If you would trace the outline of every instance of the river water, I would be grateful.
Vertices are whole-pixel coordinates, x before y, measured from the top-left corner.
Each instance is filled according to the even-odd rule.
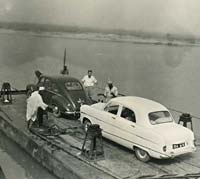
[[[0,144],[0,165],[6,179],[57,179],[56,177],[51,174],[38,163],[31,157],[26,153],[15,143],[9,139],[3,134],[0,131],[0,139],[1,137]]]
[[[199,93],[200,85],[199,81],[200,73],[200,63],[199,59],[200,55],[200,46],[174,46],[146,44],[136,44],[129,42],[117,42],[67,38],[61,35],[56,37],[51,35],[45,36],[23,32],[5,33],[0,33],[0,84],[4,81],[10,81],[13,87],[18,88],[24,88],[26,84],[34,81],[34,72],[37,68],[47,74],[58,74],[62,66],[64,48],[67,48],[67,63],[69,67],[71,75],[81,79],[88,69],[93,69],[95,75],[98,80],[98,86],[104,88],[109,77],[115,84],[121,93],[149,98],[157,101],[169,107],[179,110],[191,113],[196,116],[200,116],[200,97]]]
[[[62,67],[64,49],[67,48],[67,63],[70,70],[70,74],[80,79],[86,74],[88,69],[93,69],[95,77],[97,78],[99,87],[104,89],[107,79],[110,78],[118,88],[120,92],[129,95],[135,95],[155,100],[169,107],[196,115],[200,117],[200,94],[199,96],[200,86],[199,80],[200,74],[200,46],[174,46],[146,44],[137,44],[129,42],[121,42],[67,38],[62,35],[54,36],[50,35],[46,36],[23,32],[19,32],[5,33],[5,31],[0,32],[0,84],[5,81],[9,81],[14,88],[21,89],[25,88],[27,83],[35,82],[34,71],[38,69],[47,74],[58,74]],[[20,164],[21,169],[26,173],[22,175],[27,176],[27,168],[23,169],[21,162]],[[53,178],[52,176],[48,177],[48,174],[39,178]],[[34,174],[30,174],[31,178],[35,179]],[[34,173],[38,170],[34,170],[29,173]],[[41,172],[45,171],[42,169],[38,169]],[[14,151],[18,147],[14,146]],[[27,160],[28,156],[23,160]],[[25,163],[24,167],[27,167]]]

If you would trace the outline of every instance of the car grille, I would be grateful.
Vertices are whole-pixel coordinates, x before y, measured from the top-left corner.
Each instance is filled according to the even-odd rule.
[[[173,150],[174,149],[185,147],[185,141],[184,143],[174,144],[172,146]]]

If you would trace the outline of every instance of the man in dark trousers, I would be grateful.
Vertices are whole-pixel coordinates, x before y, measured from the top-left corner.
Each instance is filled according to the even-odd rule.
[[[46,111],[48,107],[48,105],[45,110],[42,106],[40,107],[38,107],[37,116],[39,127],[42,127],[43,125],[43,118],[44,114],[48,113]],[[43,101],[43,96],[45,88],[43,87],[39,87],[39,93]]]

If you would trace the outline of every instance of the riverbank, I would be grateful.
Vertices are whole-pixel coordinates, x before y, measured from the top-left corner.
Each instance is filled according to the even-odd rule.
[[[142,35],[130,35],[122,34],[124,35],[119,34],[109,33],[87,32],[59,32],[53,31],[47,32],[49,31],[33,31],[9,29],[0,28],[0,34],[10,35],[15,34],[19,34],[24,36],[28,36],[48,38],[58,38],[69,39],[88,40],[101,41],[120,42],[138,44],[148,44],[157,45],[178,46],[198,46],[200,45],[199,40],[193,40],[195,39],[189,40],[184,40],[173,38],[168,39],[163,37],[157,38],[152,36],[146,37]]]

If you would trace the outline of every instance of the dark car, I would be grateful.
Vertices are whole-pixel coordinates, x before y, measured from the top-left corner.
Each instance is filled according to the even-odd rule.
[[[61,117],[61,114],[72,115],[76,117],[79,117],[80,111],[80,106],[83,104],[91,104],[92,102],[86,95],[85,91],[82,85],[79,80],[73,77],[60,75],[61,76],[48,76],[42,75],[39,79],[37,86],[44,86],[45,90],[43,95],[43,99],[45,103],[49,105],[52,109],[53,114],[57,117]]]

